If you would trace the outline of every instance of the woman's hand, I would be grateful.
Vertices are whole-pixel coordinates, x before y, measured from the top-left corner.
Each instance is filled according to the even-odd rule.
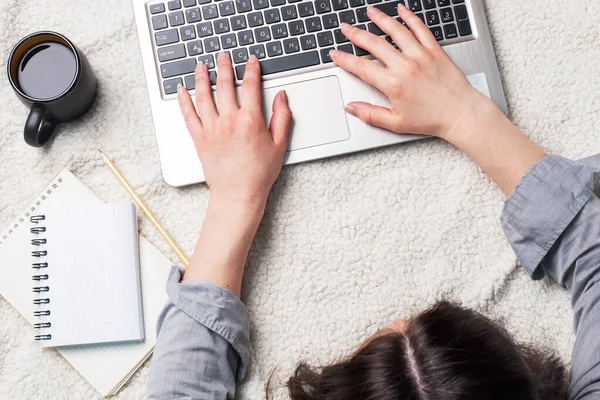
[[[268,194],[281,169],[288,143],[288,136],[292,119],[285,92],[279,92],[273,102],[273,113],[269,129],[265,124],[262,105],[260,64],[254,55],[250,57],[246,66],[239,105],[234,85],[233,69],[229,55],[223,52],[218,55],[217,97],[218,108],[214,101],[207,68],[202,63],[197,66],[195,75],[196,107],[186,89],[178,87],[178,98],[187,127],[191,135],[203,166],[206,179],[211,191],[210,198],[196,249],[184,276],[183,280],[202,280],[222,286],[239,297],[245,262],[252,242],[263,215]]]
[[[342,33],[354,44],[370,52],[384,65],[337,50],[331,52],[331,57],[335,64],[365,81],[379,90],[388,98],[392,109],[363,102],[351,102],[346,107],[347,111],[367,123],[398,133],[414,133],[432,135],[444,138],[476,101],[481,101],[479,94],[471,86],[463,73],[453,62],[439,45],[431,32],[419,18],[401,4],[398,8],[399,17],[407,24],[408,28],[376,8],[370,6],[366,12],[370,19],[395,41],[401,52],[381,37],[347,24],[341,26]]]
[[[179,87],[178,92],[180,106],[188,129],[192,137],[204,170],[207,183],[211,191],[211,197],[216,197],[223,201],[245,204],[264,204],[271,188],[281,170],[288,143],[288,138],[292,117],[287,101],[286,93],[282,91],[275,97],[273,105],[273,115],[269,127],[265,125],[262,104],[260,64],[255,56],[249,56],[242,86],[239,106],[234,85],[234,77],[230,56],[225,52],[221,52],[217,60],[219,68],[216,89],[218,108],[213,98],[207,67],[201,63],[197,66],[195,78],[196,108],[186,88]]]

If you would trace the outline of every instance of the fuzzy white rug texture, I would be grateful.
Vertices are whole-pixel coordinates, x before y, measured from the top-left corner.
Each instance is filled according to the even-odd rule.
[[[248,261],[242,297],[251,314],[252,363],[248,379],[238,392],[238,399],[264,399],[264,380],[274,368],[275,398],[286,398],[281,384],[300,360],[323,364],[348,354],[364,339],[397,317],[407,317],[442,298],[455,300],[503,319],[519,340],[553,346],[568,362],[572,345],[572,316],[568,293],[551,281],[530,282],[504,237],[499,221],[504,196],[468,158],[443,141],[431,140],[285,168],[272,193],[269,206]],[[0,80],[0,226],[4,226],[29,198],[66,165],[106,201],[130,201],[100,159],[95,148],[101,148],[112,157],[186,252],[192,254],[210,193],[203,184],[176,190],[162,180],[130,1],[125,0],[73,1],[2,0],[0,4],[0,71],[5,71],[8,54],[13,44],[28,33],[46,29],[62,32],[86,53],[99,79],[98,97],[91,111],[82,120],[61,126],[53,142],[42,150],[30,148],[23,141],[22,130],[28,111],[14,96],[4,75]],[[600,152],[599,120],[600,4],[596,0],[485,1],[508,100],[511,119],[549,152],[578,159]],[[31,339],[34,329],[0,296],[0,399],[94,399],[100,397],[57,352],[41,349]],[[116,398],[137,399],[144,397],[149,367],[148,362]],[[146,219],[141,218],[141,232],[170,258],[177,260]]]

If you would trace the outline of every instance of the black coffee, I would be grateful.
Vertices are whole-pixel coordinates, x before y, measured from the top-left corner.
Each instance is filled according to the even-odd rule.
[[[20,63],[17,78],[20,89],[26,94],[34,99],[45,100],[59,96],[69,89],[76,76],[77,70],[77,62],[72,50],[62,44],[51,42],[40,44],[32,48],[24,55]]]

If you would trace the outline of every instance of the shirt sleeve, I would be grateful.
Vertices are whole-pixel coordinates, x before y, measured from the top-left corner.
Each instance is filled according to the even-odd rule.
[[[157,321],[157,340],[149,376],[147,399],[231,399],[235,396],[236,383],[244,378],[250,357],[249,336],[249,320],[247,310],[241,301],[231,292],[217,285],[201,281],[181,281],[181,272],[174,266],[167,282],[167,291],[169,299]]]
[[[545,156],[523,178],[506,202],[501,221],[508,239],[524,267],[533,279],[541,279],[547,274],[570,291],[574,316],[574,328],[576,336],[571,365],[571,381],[568,399],[591,399],[600,397],[600,307],[600,229],[600,200],[597,195],[598,171],[600,171],[600,158],[596,157],[576,162],[553,156]]]

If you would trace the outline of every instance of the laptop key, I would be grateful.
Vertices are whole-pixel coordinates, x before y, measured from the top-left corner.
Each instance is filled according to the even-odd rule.
[[[341,32],[341,29],[335,29],[334,32],[335,42],[339,44],[340,43],[345,43],[349,41],[345,35]]]
[[[315,7],[318,14],[321,14],[326,13],[331,11],[331,7],[330,2],[329,0],[316,0],[315,3]]]
[[[273,39],[280,39],[288,36],[287,27],[286,25],[282,23],[283,24],[274,25],[272,28]]]
[[[286,21],[298,18],[298,14],[296,6],[294,4],[282,7],[281,11],[283,20]]]
[[[300,43],[302,50],[308,50],[313,49],[317,47],[316,38],[314,35],[311,34],[300,37]]]
[[[340,22],[344,22],[353,25],[356,23],[356,19],[355,15],[354,10],[346,10],[348,11],[344,11],[339,14],[340,20]]]
[[[187,44],[187,48],[189,56],[195,56],[203,53],[203,49],[202,42],[201,40],[195,40],[197,41],[188,42]]]
[[[180,30],[181,40],[186,41],[188,41],[196,38],[196,35],[195,30],[193,26],[185,26],[180,28]]]
[[[330,50],[331,51],[335,49],[332,47],[324,49],[322,49],[320,51],[321,59],[324,64],[332,62],[331,58],[329,54]]]
[[[308,32],[314,32],[318,31],[322,29],[322,26],[321,21],[319,17],[311,17],[313,18],[308,18],[306,21],[306,28]]]
[[[259,26],[264,24],[263,15],[261,12],[254,12],[249,14],[248,15],[248,23],[250,27],[254,27]]]
[[[319,56],[317,51],[311,51],[309,52],[299,53],[283,57],[279,57],[260,61],[262,75],[266,75],[312,66],[319,64]],[[236,71],[236,75],[239,80],[243,79],[245,69],[245,65],[235,66]]]
[[[331,32],[327,31],[325,32],[321,32],[317,34],[317,40],[320,47],[330,46],[334,44],[333,36]]]
[[[235,12],[234,4],[233,1],[225,1],[219,3],[219,7],[220,15],[222,16],[226,16],[233,15]]]
[[[168,78],[180,75],[188,74],[194,72],[196,65],[196,59],[185,59],[182,60],[164,64],[161,64],[160,68],[161,70],[161,74],[163,78]]]
[[[300,51],[300,47],[299,42],[297,38],[291,38],[283,41],[283,43],[284,49],[287,54],[299,52]]]
[[[194,7],[196,8],[187,9],[185,13],[186,13],[186,19],[187,23],[192,23],[200,21],[202,19],[200,10],[198,7]]]
[[[230,18],[231,24],[231,26],[233,30],[237,30],[246,29],[247,27],[246,19],[244,15],[237,15]]]
[[[365,0],[349,0],[349,3],[351,7],[360,7],[365,5]]]
[[[354,50],[356,55],[359,56],[363,56],[371,54],[367,51],[355,45],[354,46]]]
[[[214,21],[214,30],[215,34],[219,34],[228,32],[230,30],[229,27],[229,20],[227,19],[220,19]]]
[[[270,9],[272,10],[268,10],[264,11],[264,17],[267,24],[271,24],[273,23],[280,22],[281,18],[280,16],[279,9]]]
[[[440,26],[436,26],[431,28],[430,27],[431,32],[438,42],[439,41],[443,40],[443,32],[441,27]]]
[[[436,25],[438,25],[440,22],[439,14],[438,14],[437,10],[432,10],[434,11],[429,11],[426,13],[426,17],[427,23],[429,26]]]
[[[179,41],[179,37],[177,29],[171,29],[164,31],[155,33],[155,41],[157,46],[160,46],[175,43]]]
[[[217,18],[218,16],[217,6],[214,4],[210,4],[202,7],[202,13],[205,20]]]
[[[363,7],[356,10],[356,14],[358,22],[365,22],[370,20],[368,16],[367,15],[367,8],[365,7]]]
[[[255,35],[257,43],[258,42],[265,42],[271,40],[271,36],[270,31],[268,27],[261,27],[254,30]]]
[[[236,0],[236,8],[238,13],[242,13],[252,11],[252,7],[251,2],[250,0]]]
[[[449,6],[451,4],[451,0],[438,0],[438,4],[440,7]]]
[[[281,42],[277,41],[275,42],[271,42],[266,45],[267,51],[267,53],[269,57],[273,57],[278,56],[283,54],[283,50]]]
[[[237,33],[238,41],[238,45],[243,46],[254,44],[254,39],[253,34],[251,30],[246,30]]]
[[[204,23],[200,23],[196,26],[198,34],[198,37],[204,37],[213,35],[213,30],[211,22],[202,22]]]
[[[169,15],[169,22],[172,27],[183,25],[185,23],[183,11],[178,11],[177,12],[171,13]]]
[[[433,9],[436,7],[435,0],[423,0],[423,6],[425,10],[428,10]]]
[[[398,15],[397,8],[400,3],[403,3],[400,1],[390,1],[392,2],[388,2],[381,4],[373,5],[377,8],[386,14],[394,17]]]
[[[312,3],[310,2],[303,2],[298,5],[298,10],[299,14],[302,18],[311,16],[315,14],[314,8]]]
[[[209,80],[212,86],[216,85],[217,78],[217,74],[216,71],[212,70],[214,71],[209,71]]]
[[[254,54],[258,59],[262,59],[266,57],[266,52],[264,46],[265,45],[260,44],[258,45],[250,46],[249,50],[251,54]]]
[[[186,57],[186,53],[185,48],[183,44],[171,45],[173,46],[162,47],[157,50],[159,61],[163,62],[170,61]]]
[[[207,66],[208,69],[212,69],[215,68],[215,63],[213,55],[209,54],[210,55],[206,55],[198,57],[198,61],[203,63],[203,64]]]
[[[163,83],[164,90],[166,95],[168,95],[173,94],[177,92],[177,87],[182,84],[182,80],[181,78],[177,78],[175,79],[165,80]]]
[[[333,4],[333,9],[337,11],[338,10],[340,10],[348,8],[348,4],[347,0],[332,0]]]
[[[297,20],[299,21],[292,21],[288,23],[289,31],[291,36],[295,36],[304,34],[305,32],[304,24],[302,20]]]
[[[204,39],[204,47],[206,52],[212,52],[220,50],[220,46],[218,37],[211,37]]]
[[[352,44],[348,43],[348,44],[341,45],[336,48],[339,50],[350,54],[354,54]]]
[[[179,0],[168,1],[168,7],[170,11],[176,10],[181,8],[181,4]]]
[[[232,34],[226,34],[221,36],[221,40],[222,48],[225,49],[230,49],[236,47],[237,47],[237,39],[235,34],[231,33]]]
[[[248,52],[246,48],[237,48],[239,49],[234,49],[232,52],[232,58],[234,63],[236,64],[243,63],[248,61]]]
[[[442,22],[445,23],[452,22],[454,21],[454,17],[452,9],[448,7],[440,10],[441,18]]]
[[[167,28],[168,26],[167,17],[164,15],[158,15],[152,17],[152,25],[154,30],[158,30]]]
[[[184,77],[184,86],[189,90],[194,90],[195,88],[195,76],[193,75],[189,75]]]
[[[183,6],[186,7],[192,7],[196,5],[196,0],[183,0]]]
[[[384,33],[377,25],[373,23],[370,23],[366,26],[368,27],[368,31],[376,35],[383,35]]]
[[[165,8],[164,4],[160,3],[156,4],[154,4],[149,6],[149,10],[151,14],[156,14],[165,12]]]
[[[423,13],[416,13],[415,15],[420,18],[423,23],[427,23],[425,21],[425,17]]]
[[[367,0],[368,5],[369,4],[379,3],[383,0]]]
[[[257,10],[268,8],[269,6],[268,0],[253,0],[254,9]]]
[[[466,20],[460,20],[458,23],[458,29],[461,36],[467,36],[472,34],[472,30],[468,19]]]
[[[456,19],[460,21],[461,20],[467,19],[469,18],[467,9],[465,5],[459,5],[454,8]]]
[[[408,7],[412,12],[421,11],[422,9],[422,7],[421,0],[408,0]]]
[[[458,37],[458,35],[457,28],[455,24],[447,24],[449,25],[444,25],[444,31],[446,39],[453,39]]]
[[[324,26],[326,30],[327,29],[335,28],[339,26],[339,22],[338,19],[337,14],[328,14],[323,16],[322,15],[323,25]]]

